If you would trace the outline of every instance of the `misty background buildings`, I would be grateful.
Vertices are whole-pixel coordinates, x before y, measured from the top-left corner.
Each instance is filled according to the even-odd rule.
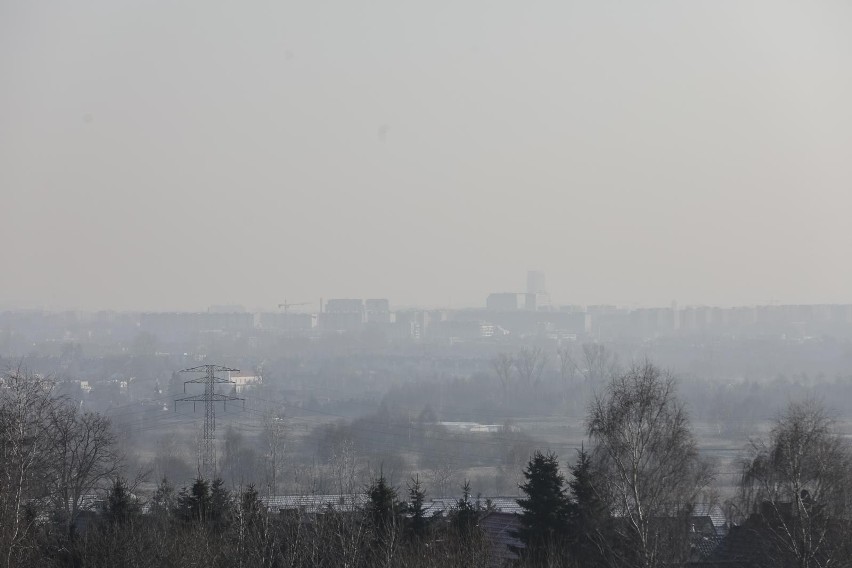
[[[805,342],[818,340],[826,336],[846,338],[852,331],[852,304],[713,306],[679,306],[675,301],[666,307],[626,307],[614,305],[552,305],[542,271],[528,271],[526,291],[488,293],[483,307],[445,308],[395,307],[388,298],[319,298],[316,302],[280,303],[276,309],[251,311],[240,305],[214,305],[204,312],[54,312],[42,310],[10,310],[0,313],[3,346],[7,357],[24,356],[40,342],[123,342],[148,337],[162,345],[193,344],[208,337],[243,339],[255,345],[269,338],[286,337],[318,338],[325,335],[367,333],[380,340],[452,344],[462,342],[503,344],[534,339],[554,341],[594,341],[651,340],[692,336],[744,339],[762,338]]]
[[[204,312],[54,312],[39,310],[8,310],[0,313],[0,356],[9,366],[22,361],[35,372],[57,377],[71,395],[97,411],[130,404],[144,409],[166,408],[181,389],[174,372],[208,361],[225,361],[243,371],[230,377],[235,393],[256,391],[275,395],[285,413],[311,406],[354,418],[398,397],[409,398],[406,412],[420,414],[427,406],[438,422],[490,425],[529,415],[569,413],[568,423],[580,428],[578,415],[603,378],[645,358],[677,371],[701,398],[715,390],[721,400],[743,390],[779,387],[770,397],[774,402],[797,390],[817,387],[825,394],[847,378],[850,354],[846,343],[852,338],[852,305],[764,305],[731,307],[679,306],[636,308],[608,305],[564,305],[551,302],[544,272],[529,270],[521,290],[486,293],[479,307],[452,309],[397,307],[387,298],[288,299],[267,310],[251,311],[240,305],[214,305]],[[542,393],[559,394],[547,401],[518,400],[510,407],[500,400],[496,358],[538,352],[535,374],[544,384]],[[747,428],[770,416],[756,407],[745,412],[742,424],[713,415],[703,397],[693,412],[731,428]],[[476,391],[475,400],[460,401],[449,386]],[[845,399],[832,399],[845,408]]]

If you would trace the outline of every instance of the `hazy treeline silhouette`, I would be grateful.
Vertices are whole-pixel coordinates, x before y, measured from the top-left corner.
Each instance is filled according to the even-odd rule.
[[[271,488],[253,483],[271,474],[267,468],[244,472],[255,479],[230,488],[222,479],[198,479],[179,489],[166,477],[151,491],[142,491],[139,476],[127,481],[126,467],[108,418],[81,409],[56,392],[54,382],[20,370],[4,374],[0,398],[0,550],[3,566],[385,566],[492,565],[506,559],[525,566],[564,566],[651,567],[685,565],[696,561],[735,562],[748,566],[846,566],[852,564],[849,520],[852,515],[852,450],[827,412],[812,400],[791,404],[775,419],[766,439],[755,438],[741,460],[742,475],[737,494],[723,502],[730,524],[728,535],[700,560],[695,550],[695,508],[718,501],[712,489],[714,466],[700,456],[690,420],[674,377],[648,362],[619,372],[594,397],[584,420],[589,445],[562,472],[556,454],[530,450],[517,470],[522,510],[510,535],[522,544],[505,544],[488,532],[488,517],[496,513],[487,499],[472,496],[471,483],[461,483],[461,496],[446,514],[434,516],[426,512],[427,490],[419,475],[395,483],[381,467],[368,472],[367,484],[354,475],[348,451],[381,443],[381,429],[371,441],[348,436],[343,426],[326,426],[313,441],[330,464],[340,503],[316,509],[269,507],[263,498]],[[275,445],[273,419],[264,439]],[[234,467],[226,454],[221,468]]]

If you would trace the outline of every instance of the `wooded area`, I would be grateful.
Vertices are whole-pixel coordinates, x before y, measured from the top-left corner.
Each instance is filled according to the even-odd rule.
[[[791,403],[777,418],[766,440],[755,439],[741,461],[742,478],[737,495],[722,502],[710,489],[715,467],[699,456],[686,409],[677,396],[677,382],[671,375],[647,362],[619,374],[593,400],[586,419],[589,447],[570,457],[564,472],[555,453],[535,451],[522,472],[520,515],[513,515],[507,541],[497,540],[488,528],[497,511],[489,500],[473,494],[477,489],[465,481],[461,495],[446,512],[436,514],[423,507],[427,497],[418,476],[402,488],[393,486],[381,470],[366,487],[345,487],[353,498],[315,510],[274,506],[254,484],[228,489],[221,479],[199,479],[180,490],[163,478],[152,495],[138,492],[143,473],[129,475],[108,418],[83,410],[55,392],[54,382],[19,369],[3,376],[0,400],[0,546],[3,567],[56,566],[492,566],[509,563],[520,566],[582,566],[654,568],[665,566],[850,566],[852,559],[848,534],[852,499],[852,451],[824,408],[812,400]],[[727,512],[726,535],[710,542],[697,526],[698,508],[719,504]]]

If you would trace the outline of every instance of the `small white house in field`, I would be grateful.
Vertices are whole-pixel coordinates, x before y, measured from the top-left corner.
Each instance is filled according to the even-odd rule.
[[[240,393],[255,386],[258,386],[262,384],[262,376],[249,372],[244,372],[230,373],[230,379],[234,384],[235,393]]]

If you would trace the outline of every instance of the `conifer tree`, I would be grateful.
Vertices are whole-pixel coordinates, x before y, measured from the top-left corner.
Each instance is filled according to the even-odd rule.
[[[224,481],[220,478],[216,478],[211,485],[210,498],[209,520],[219,523],[224,523],[229,521],[231,516],[231,497],[230,493],[224,486]]]
[[[396,490],[388,484],[382,472],[367,489],[367,495],[368,501],[366,510],[373,526],[378,532],[383,532],[389,528],[396,520],[396,516],[400,511],[400,503],[399,503]]]
[[[573,499],[573,504],[569,521],[569,539],[572,557],[582,566],[595,566],[600,565],[603,559],[600,545],[604,537],[608,517],[607,508],[594,486],[594,470],[591,455],[581,445],[575,464],[570,467],[572,478],[568,483]]]
[[[170,483],[166,477],[163,477],[150,500],[150,510],[152,515],[159,520],[166,520],[174,513],[178,506],[174,486]]]
[[[251,523],[255,523],[264,515],[264,506],[256,489],[253,484],[249,484],[247,488],[242,493],[240,497],[240,514]]]
[[[518,486],[527,497],[517,500],[522,509],[521,518],[521,529],[517,535],[527,547],[526,555],[535,557],[544,552],[549,547],[554,546],[561,548],[567,545],[569,521],[572,505],[566,491],[564,476],[560,473],[558,459],[555,454],[536,451],[523,473],[526,482]]]
[[[369,565],[382,566],[390,566],[394,564],[394,556],[399,544],[400,531],[399,516],[402,511],[402,506],[398,499],[396,489],[389,485],[384,475],[381,473],[367,488],[367,502],[365,511],[373,533],[372,540],[368,551]]]
[[[124,478],[119,477],[114,480],[113,484],[108,493],[104,506],[103,514],[105,521],[118,525],[122,525],[126,523],[135,515],[140,512],[140,507],[138,501],[131,493]]]
[[[477,506],[471,500],[471,488],[469,480],[465,480],[462,488],[463,492],[462,498],[457,501],[455,509],[453,513],[453,523],[459,534],[465,537],[476,528],[479,518],[479,514]]]
[[[211,500],[210,485],[208,481],[200,477],[198,477],[190,489],[184,487],[180,492],[177,499],[177,508],[178,516],[186,521],[205,521],[208,517],[211,506]]]
[[[409,502],[407,506],[407,511],[410,515],[408,527],[408,533],[411,538],[418,539],[424,537],[428,526],[428,522],[426,518],[424,509],[425,493],[419,480],[419,475],[412,479],[408,487],[409,491]]]

